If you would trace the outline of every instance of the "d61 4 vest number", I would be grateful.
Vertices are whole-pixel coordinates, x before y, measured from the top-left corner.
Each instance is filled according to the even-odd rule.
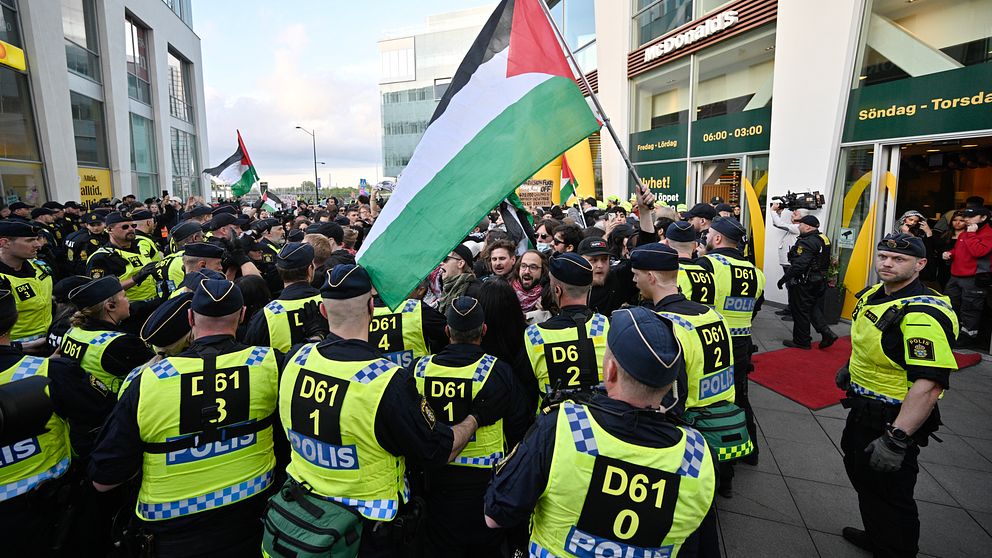
[[[392,314],[377,316],[373,316],[370,325],[370,331],[369,342],[384,352],[395,352],[404,350],[403,335],[403,323],[401,314]]]

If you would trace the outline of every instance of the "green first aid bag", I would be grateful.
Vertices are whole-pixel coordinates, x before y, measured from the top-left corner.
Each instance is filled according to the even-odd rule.
[[[684,413],[682,419],[687,425],[699,431],[709,445],[717,450],[717,457],[720,462],[726,462],[736,460],[749,454],[753,451],[754,447],[746,427],[745,414],[744,410],[732,403],[724,401],[702,408],[687,409]]]
[[[352,558],[358,555],[362,530],[361,516],[346,506],[315,495],[304,486],[289,478],[281,490],[268,501],[263,519],[265,530],[263,534],[262,549],[265,557],[294,558]]]

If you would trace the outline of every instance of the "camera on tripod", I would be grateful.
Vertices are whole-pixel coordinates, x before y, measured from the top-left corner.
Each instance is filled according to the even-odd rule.
[[[790,210],[802,209],[809,210],[817,210],[821,208],[825,205],[825,198],[819,191],[802,193],[787,192],[784,196],[775,196],[770,199],[774,202],[778,202],[784,207]]]

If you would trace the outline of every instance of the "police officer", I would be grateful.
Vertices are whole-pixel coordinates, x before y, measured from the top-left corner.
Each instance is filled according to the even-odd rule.
[[[716,292],[714,309],[725,318],[731,333],[734,368],[736,404],[745,410],[748,431],[755,450],[741,460],[747,464],[756,464],[758,459],[757,433],[753,410],[748,399],[748,375],[751,370],[751,353],[752,349],[751,326],[753,315],[760,309],[765,283],[765,274],[744,258],[737,246],[746,233],[743,227],[734,217],[718,217],[711,222],[707,238],[706,255],[695,262],[713,275]]]
[[[168,298],[171,294],[182,282],[185,275],[184,258],[186,245],[193,243],[200,243],[203,238],[202,228],[198,223],[191,221],[184,221],[170,230],[170,238],[173,251],[161,259],[155,269],[153,276],[156,282],[158,296]]]
[[[81,219],[83,227],[67,235],[65,239],[65,244],[67,264],[67,272],[76,275],[86,274],[86,263],[90,254],[91,254],[109,241],[109,236],[106,231],[103,214],[94,211],[84,214]]]
[[[559,314],[540,324],[528,326],[525,332],[525,348],[532,373],[536,379],[539,398],[547,397],[552,391],[588,389],[602,382],[602,367],[606,346],[606,335],[609,329],[609,322],[606,317],[593,311],[586,305],[591,288],[593,273],[592,267],[584,258],[573,253],[563,253],[552,257],[549,264],[550,286],[560,309]]]
[[[794,320],[792,339],[783,341],[783,345],[794,348],[811,349],[810,323],[822,337],[819,348],[826,349],[839,338],[830,330],[823,315],[823,300],[827,286],[827,273],[830,267],[831,251],[829,238],[818,230],[820,223],[816,216],[806,215],[800,219],[798,224],[800,235],[788,254],[790,265],[777,284],[780,289],[788,283],[789,309]]]
[[[42,205],[45,207],[56,210],[56,226],[59,231],[59,239],[63,240],[70,234],[81,228],[80,215],[80,208],[79,204],[73,201],[68,201],[61,205],[59,202],[52,201]]]
[[[260,275],[258,268],[252,263],[247,253],[245,245],[239,237],[240,230],[236,224],[238,218],[228,211],[230,207],[224,206],[228,209],[217,212],[203,229],[209,231],[206,235],[206,240],[211,243],[216,243],[225,250],[225,256],[223,264],[225,270],[239,271],[244,275]]]
[[[162,255],[158,248],[157,240],[151,235],[155,230],[155,218],[151,211],[144,209],[140,209],[130,214],[135,230],[135,240],[141,253],[151,260],[160,260]]]
[[[120,212],[112,212],[107,215],[105,221],[109,234],[109,241],[90,255],[87,261],[87,274],[94,278],[100,278],[107,275],[114,275],[119,278],[130,302],[150,301],[156,297],[156,286],[154,281],[146,281],[153,272],[156,261],[145,254],[137,243],[133,224],[129,218]]]
[[[193,292],[185,292],[162,303],[149,317],[143,325],[140,332],[141,339],[155,351],[155,355],[149,364],[170,356],[175,356],[184,351],[192,341],[188,313],[191,307]]]
[[[681,416],[685,410],[695,410],[724,402],[734,403],[735,398],[733,357],[729,329],[724,318],[711,307],[689,300],[679,292],[678,279],[681,274],[679,253],[669,246],[657,243],[637,247],[630,255],[636,284],[644,298],[652,303],[655,311],[673,323],[673,330],[683,349],[686,375],[677,379],[677,402],[672,403],[674,412]],[[734,473],[731,462],[750,452],[754,446],[750,440],[740,440],[739,444],[717,450],[720,467],[719,493],[725,497],[732,497],[732,481]]]
[[[478,428],[474,438],[446,468],[425,470],[425,496],[428,509],[425,532],[425,556],[501,557],[502,532],[487,529],[479,503],[483,499],[494,465],[503,458],[505,445],[504,429],[516,429],[520,438],[532,419],[527,398],[516,380],[510,365],[486,353],[479,347],[487,329],[483,308],[477,299],[460,296],[454,300],[446,313],[447,327],[450,343],[439,354],[423,357],[413,366],[418,389],[438,415],[439,422],[450,425],[459,423],[472,407],[472,402],[478,399],[487,401],[498,420],[492,425]]]
[[[374,312],[370,327],[369,342],[383,352],[386,358],[401,366],[410,366],[414,359],[438,352],[448,343],[447,337],[444,332],[445,322],[444,315],[417,299],[407,299],[398,306],[395,311],[390,309],[379,296],[374,296]]]
[[[110,276],[88,281],[69,291],[69,299],[78,310],[70,319],[71,327],[63,336],[59,351],[61,355],[79,362],[81,367],[104,384],[114,393],[118,393],[124,378],[136,367],[148,360],[153,355],[139,337],[122,331],[120,324],[130,316],[130,303],[116,277]]]
[[[678,221],[672,223],[666,228],[665,243],[678,253],[679,268],[677,278],[679,290],[689,300],[711,307],[715,305],[716,289],[712,273],[696,262],[696,233],[691,224],[686,221]]]
[[[179,287],[170,296],[170,300],[179,296],[185,293],[193,293],[203,279],[227,279],[224,274],[208,268],[201,268],[187,273]]]
[[[719,543],[712,504],[716,481],[713,455],[699,432],[672,424],[659,405],[678,376],[685,373],[682,350],[669,322],[644,307],[615,310],[603,370],[606,393],[562,403],[540,414],[533,428],[507,459],[498,466],[485,498],[486,522],[491,527],[509,527],[531,520],[530,556],[588,556],[681,555],[684,546],[687,555],[719,556]]]
[[[53,278],[50,268],[43,262],[36,259],[42,242],[35,227],[26,222],[8,219],[0,222],[0,288],[11,291],[15,298],[20,318],[10,332],[12,343],[19,344],[27,354],[44,354],[47,346],[46,336],[52,320],[53,308],[51,295],[53,286]]]
[[[926,248],[919,238],[907,233],[894,233],[886,236],[877,246],[875,268],[881,282],[858,293],[851,326],[852,352],[849,364],[837,372],[837,384],[849,394],[843,405],[850,409],[841,442],[847,474],[858,495],[864,531],[850,527],[843,528],[844,539],[879,556],[917,556],[920,528],[917,507],[913,495],[917,476],[919,447],[927,445],[929,436],[941,425],[937,401],[949,384],[949,375],[957,366],[951,347],[959,331],[958,321],[948,299],[923,285],[918,276],[926,264]]]
[[[277,265],[277,260],[280,250],[285,244],[285,231],[277,219],[263,219],[251,224],[251,234],[258,239],[253,245],[257,252],[253,254],[253,262],[265,280],[273,296],[279,296],[283,283]]]
[[[10,291],[0,291],[0,385],[9,390],[16,390],[17,412],[7,415],[0,447],[0,535],[5,556],[48,556],[52,547],[65,548],[65,541],[56,535],[55,525],[65,511],[57,495],[67,491],[71,476],[70,467],[76,462],[85,463],[92,448],[93,437],[117,401],[108,391],[71,361],[27,356],[10,344],[10,331],[18,319],[15,297]],[[22,430],[15,426],[25,411],[35,415],[43,428]],[[48,379],[48,386],[34,384],[40,379]]]
[[[31,225],[37,229],[39,235],[44,242],[39,250],[39,259],[46,263],[56,277],[60,277],[62,259],[58,257],[62,252],[61,244],[56,239],[53,225],[54,221],[54,211],[43,207],[39,207],[31,210]]]
[[[322,302],[320,291],[312,287],[314,251],[312,245],[292,242],[288,244],[278,253],[275,264],[282,279],[283,287],[280,297],[265,305],[261,311],[255,314],[248,326],[246,336],[247,343],[271,346],[281,352],[286,352],[294,345],[300,344],[313,337],[317,340],[322,339],[326,333],[326,319],[320,314],[319,307]]]
[[[330,333],[323,341],[296,347],[287,355],[280,382],[279,412],[293,451],[287,471],[291,483],[304,484],[317,495],[347,505],[364,517],[360,556],[392,556],[399,536],[388,535],[403,503],[409,500],[404,478],[407,458],[428,465],[443,465],[458,455],[478,427],[495,423],[483,405],[476,404],[462,421],[450,427],[438,421],[430,404],[418,393],[412,373],[384,358],[381,351],[367,341],[373,312],[372,287],[367,271],[358,266],[342,264],[329,271],[321,292],[323,299],[322,313],[327,317]],[[316,447],[333,451],[334,459],[318,458],[324,453],[312,451]],[[324,386],[321,396],[317,396],[316,385]]]
[[[273,447],[279,364],[276,352],[268,347],[247,346],[237,341],[234,335],[246,306],[239,288],[228,280],[203,280],[193,296],[189,316],[195,341],[176,357],[170,357],[132,372],[94,452],[88,472],[98,491],[110,490],[141,472],[141,483],[136,510],[143,532],[150,537],[149,554],[157,557],[204,555],[232,557],[258,555],[261,542],[260,516],[274,478],[276,462]]]

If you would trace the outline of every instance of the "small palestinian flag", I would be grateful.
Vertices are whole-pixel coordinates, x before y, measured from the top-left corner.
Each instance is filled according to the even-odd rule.
[[[239,197],[247,194],[259,179],[256,171],[248,155],[239,131],[237,132],[238,146],[236,151],[221,164],[212,168],[204,169],[203,173],[211,175],[211,181],[217,184],[230,186],[233,195]]]
[[[365,239],[356,259],[367,269],[383,301],[391,308],[397,307],[420,281],[477,225],[481,218],[535,172],[601,127],[573,78],[573,73],[539,0],[502,0],[468,51],[454,75],[410,161],[400,177],[397,187]],[[425,242],[410,242],[414,238],[422,238]]]
[[[577,194],[578,186],[576,179],[568,164],[566,156],[562,155],[561,179],[560,190],[560,202],[562,206],[566,205],[570,198]]]
[[[266,190],[261,197],[261,204],[260,208],[271,213],[281,210],[283,207],[281,200],[277,195]]]

